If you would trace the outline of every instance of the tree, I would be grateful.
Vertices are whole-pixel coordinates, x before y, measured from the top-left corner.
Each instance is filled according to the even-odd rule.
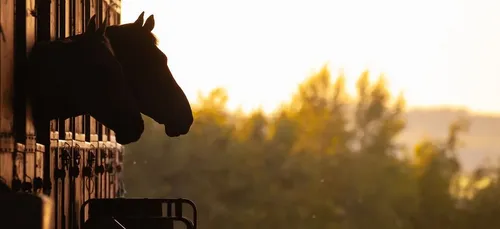
[[[492,214],[500,213],[500,200],[497,170],[491,168],[479,170],[466,190],[460,183],[461,169],[455,152],[460,145],[460,134],[468,129],[467,119],[459,119],[450,125],[447,139],[424,139],[414,147],[412,158],[401,158],[396,138],[405,127],[405,98],[401,95],[394,97],[389,93],[383,75],[371,84],[368,71],[363,72],[357,82],[357,95],[350,95],[346,92],[345,77],[342,73],[333,79],[326,66],[301,84],[292,98],[273,114],[266,114],[260,108],[249,114],[230,112],[226,109],[228,96],[224,88],[217,88],[205,95],[200,95],[194,109],[195,121],[189,134],[179,138],[164,137],[163,127],[145,117],[146,129],[143,139],[127,148],[125,161],[126,181],[129,196],[142,197],[180,197],[192,199],[198,206],[200,228],[246,228],[278,229],[282,228],[341,229],[368,228],[372,229],[493,228],[500,223]],[[485,180],[490,180],[489,185],[478,186]],[[466,191],[472,195],[458,195]]]
[[[294,96],[289,107],[291,116],[294,121],[298,135],[293,144],[293,151],[314,153],[318,154],[344,152],[348,150],[348,143],[350,139],[350,134],[347,129],[348,121],[345,110],[348,102],[348,98],[345,88],[345,80],[342,75],[337,78],[334,84],[331,83],[331,73],[325,65],[319,72],[315,74],[309,79],[299,85],[298,91]]]
[[[405,103],[404,97],[400,95],[394,104],[390,104],[391,96],[387,89],[385,80],[382,75],[373,86],[369,85],[369,72],[365,70],[357,82],[358,100],[355,112],[355,128],[353,132],[356,133],[356,146],[360,152],[381,153],[381,154],[396,153],[398,149],[394,142],[395,138],[405,127],[404,113]]]

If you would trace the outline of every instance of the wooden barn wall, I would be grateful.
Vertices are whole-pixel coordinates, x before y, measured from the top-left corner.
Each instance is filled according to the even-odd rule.
[[[0,178],[12,187],[13,180],[18,179],[24,184],[22,191],[33,192],[43,192],[51,196],[54,202],[54,228],[59,229],[77,228],[79,224],[79,210],[82,203],[91,198],[115,198],[118,188],[116,165],[120,164],[123,157],[123,147],[116,142],[114,133],[91,117],[85,116],[76,117],[65,120],[54,120],[50,122],[50,133],[46,140],[35,138],[35,132],[29,106],[25,102],[24,92],[17,81],[27,54],[36,41],[51,40],[78,34],[85,31],[86,23],[93,14],[97,14],[97,21],[103,21],[108,6],[113,5],[110,15],[110,24],[120,24],[120,1],[97,0],[4,0],[0,2],[0,104]],[[91,89],[81,93],[91,93]]]
[[[10,183],[14,176],[14,162],[15,160],[13,152],[15,143],[13,133],[13,113],[14,65],[14,30],[15,16],[14,11],[15,9],[14,0],[9,0],[7,1],[0,1],[0,25],[1,29],[0,40],[0,53],[1,57],[0,62],[0,101],[1,105],[0,116],[0,176],[5,182]]]

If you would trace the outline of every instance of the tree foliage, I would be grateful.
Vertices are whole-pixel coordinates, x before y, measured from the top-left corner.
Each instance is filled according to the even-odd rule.
[[[495,180],[500,171],[493,168],[480,168],[469,180],[468,185],[462,185],[462,174],[456,156],[460,133],[467,130],[468,123],[462,119],[450,124],[448,139],[425,139],[415,146],[410,158],[404,157],[402,147],[395,140],[405,127],[405,101],[402,95],[394,97],[388,92],[385,79],[381,76],[371,84],[369,71],[363,72],[357,82],[357,94],[347,95],[344,75],[333,78],[326,67],[302,83],[289,103],[285,104],[271,116],[258,109],[251,114],[231,113],[226,108],[228,96],[224,89],[218,88],[205,96],[200,95],[198,104],[194,108],[195,122],[189,135],[178,138],[163,137],[163,128],[146,118],[147,131],[141,141],[128,147],[125,168],[128,197],[177,197],[190,198],[196,202],[200,212],[200,228],[273,228],[364,229],[368,228],[395,229],[495,228],[500,225],[500,219],[495,216],[500,214],[500,184]],[[486,179],[492,181],[486,186],[477,186]]]

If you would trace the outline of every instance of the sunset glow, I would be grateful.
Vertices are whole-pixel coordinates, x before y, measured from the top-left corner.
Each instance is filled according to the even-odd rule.
[[[206,92],[217,86],[224,86],[229,91],[231,108],[240,104],[247,110],[261,105],[267,110],[273,110],[282,100],[287,100],[300,82],[327,63],[334,74],[344,68],[349,88],[353,90],[357,78],[364,69],[370,69],[374,78],[384,72],[393,93],[404,92],[409,106],[431,106],[435,105],[466,106],[475,111],[490,112],[500,112],[500,104],[495,98],[500,96],[500,6],[500,2],[492,0],[424,0],[419,1],[383,0],[322,0],[255,0],[251,1],[227,0],[124,0],[122,6],[122,23],[133,22],[141,12],[145,11],[147,16],[154,14],[156,21],[154,32],[160,40],[160,48],[169,56],[169,64],[175,77],[192,102],[195,102],[198,89]]]

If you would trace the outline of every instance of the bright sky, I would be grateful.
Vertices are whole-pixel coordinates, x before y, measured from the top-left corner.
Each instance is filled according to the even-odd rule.
[[[375,76],[384,71],[394,94],[403,90],[409,106],[451,105],[466,106],[476,111],[489,112],[500,112],[500,70],[500,1],[495,0],[272,0],[122,0],[122,23],[133,22],[142,11],[155,16],[156,26],[153,31],[160,40],[160,48],[169,56],[169,65],[175,77],[193,103],[198,90],[207,91],[217,86],[225,86],[229,91],[231,107],[241,104],[247,109],[261,105],[267,110],[271,110],[282,101],[288,99],[299,83],[327,62],[334,74],[343,67],[352,91],[360,73],[368,67]]]

